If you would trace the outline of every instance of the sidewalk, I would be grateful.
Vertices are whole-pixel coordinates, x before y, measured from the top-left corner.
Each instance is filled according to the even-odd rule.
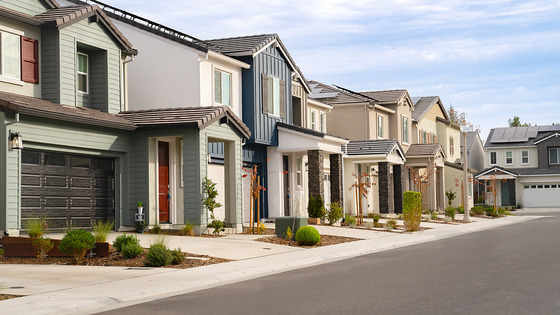
[[[208,254],[219,257],[244,257],[232,262],[188,269],[67,266],[45,265],[0,265],[0,283],[5,287],[0,292],[5,294],[28,295],[24,297],[0,301],[0,309],[2,314],[66,314],[98,312],[236,282],[247,280],[314,265],[327,263],[395,248],[417,244],[539,218],[539,216],[511,216],[498,219],[483,219],[475,218],[476,222],[469,224],[454,225],[421,223],[434,228],[420,233],[402,234],[323,226],[317,226],[319,233],[364,238],[359,241],[309,249],[296,248],[252,241],[253,235],[235,235],[219,238],[171,237],[170,247],[179,246],[185,251],[198,254]],[[149,245],[149,238],[154,235],[139,235],[143,246]],[[224,253],[220,253],[219,249],[225,249]]]

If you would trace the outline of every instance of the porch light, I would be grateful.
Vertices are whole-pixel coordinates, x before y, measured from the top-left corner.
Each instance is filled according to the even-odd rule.
[[[18,150],[23,149],[23,143],[22,136],[18,133],[20,132],[11,132],[10,130],[9,134],[10,144],[10,148],[13,150]]]

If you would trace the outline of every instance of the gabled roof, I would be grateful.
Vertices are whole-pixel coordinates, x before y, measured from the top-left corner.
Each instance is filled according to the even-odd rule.
[[[343,149],[347,155],[382,155],[387,156],[396,150],[403,160],[406,160],[405,155],[403,150],[398,141],[394,139],[389,139],[387,140],[372,140],[354,141],[350,141],[347,145],[343,146]]]
[[[445,157],[446,157],[445,153],[440,143],[430,143],[428,144],[411,144],[406,154],[406,158],[415,157],[431,157],[436,156],[440,152]]]
[[[308,93],[311,93],[311,89],[308,85],[307,81],[277,34],[273,33],[274,34],[265,34],[234,37],[217,39],[205,40],[205,42],[209,43],[211,50],[233,57],[244,56],[255,56],[271,45],[277,44],[280,50],[288,62],[293,71],[297,73],[301,80],[302,84]]]
[[[403,89],[396,90],[389,90],[375,91],[371,91],[359,92],[359,93],[377,100],[378,103],[384,103],[386,102],[391,103],[400,101],[403,97],[410,98],[407,90]],[[411,100],[411,104],[413,104],[412,102]]]
[[[476,175],[476,179],[477,178],[484,176],[493,176],[504,175],[513,177],[517,177],[517,173],[511,170],[509,170],[499,166],[494,166],[486,169],[477,174]]]
[[[314,86],[313,92],[310,96],[311,98],[318,99],[325,103],[333,105],[338,104],[361,103],[369,103],[371,100],[367,97],[352,93],[347,90],[344,90],[337,88],[315,81],[309,81],[309,84]]]
[[[444,118],[448,121],[450,120],[448,114],[439,97],[440,96],[427,96],[425,97],[413,97],[411,98],[414,104],[414,111],[412,112],[412,116],[413,120],[418,121],[422,119],[429,111],[434,105],[438,104],[440,108],[444,115]]]
[[[200,107],[186,107],[129,111],[119,113],[118,116],[131,122],[139,128],[146,129],[150,128],[173,127],[195,127],[202,129],[218,120],[231,123],[235,126],[244,137],[249,138],[251,134],[249,129],[233,112],[228,106],[210,106]]]
[[[554,133],[547,133],[541,136],[534,140],[533,144],[537,144],[552,138],[560,137],[560,133],[556,132],[552,132]]]
[[[484,146],[485,148],[490,147],[509,147],[528,146],[532,146],[541,142],[546,138],[556,133],[560,133],[560,125],[555,124],[551,125],[534,126],[512,127],[491,128]]]
[[[115,115],[84,107],[68,106],[54,103],[44,100],[26,96],[4,92],[0,92],[0,111],[16,113],[38,117],[53,119],[83,124],[128,130],[135,130],[134,124],[129,121]]]
[[[121,46],[124,51],[130,54],[137,54],[137,50],[133,49],[132,45],[128,40],[116,27],[103,11],[96,5],[78,5],[76,6],[70,6],[53,9],[41,14],[35,16],[35,18],[41,22],[43,27],[55,27],[60,29],[89,17],[96,16],[98,22],[100,22],[103,26],[114,38]]]
[[[466,139],[467,147],[466,145],[467,151],[468,151],[472,149],[472,147],[477,140],[481,142],[480,136],[478,131],[469,131],[467,132],[466,133]],[[460,143],[461,149],[463,146],[463,137],[460,137]]]
[[[60,8],[60,4],[55,0],[40,0],[40,1],[43,5],[49,9],[53,9]]]

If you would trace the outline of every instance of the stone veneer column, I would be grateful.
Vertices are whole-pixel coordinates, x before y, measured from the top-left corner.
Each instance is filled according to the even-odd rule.
[[[321,197],[324,201],[324,182],[323,151],[321,150],[308,150],[308,188],[310,196],[314,196],[321,195]]]
[[[329,154],[330,166],[330,173],[331,179],[330,183],[331,187],[330,186],[331,192],[331,202],[338,202],[339,206],[343,208],[343,179],[342,170],[343,166],[342,161],[342,154]]]
[[[393,165],[393,183],[394,187],[393,191],[394,195],[394,212],[398,214],[402,213],[403,207],[403,195],[402,166],[400,165]]]
[[[378,165],[379,170],[378,174],[379,196],[379,207],[380,213],[389,213],[390,206],[389,203],[390,202],[389,195],[389,184],[390,180],[389,176],[390,170],[389,168],[390,166],[388,162],[379,162]]]

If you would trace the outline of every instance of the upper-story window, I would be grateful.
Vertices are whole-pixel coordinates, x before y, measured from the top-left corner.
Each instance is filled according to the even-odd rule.
[[[383,138],[383,116],[380,116],[379,114],[378,119],[378,138]]]
[[[77,69],[78,84],[77,88],[79,92],[86,94],[90,93],[89,92],[89,57],[87,54],[79,52],[78,55],[78,71]]]
[[[219,104],[231,106],[231,74],[229,73],[218,70],[214,70],[214,101]]]
[[[277,78],[264,74],[262,75],[263,91],[263,113],[278,116],[285,119],[285,111],[286,106],[285,102],[285,82]]]
[[[555,147],[553,148],[549,148],[549,164],[560,164],[560,149],[559,147]]]
[[[408,117],[403,117],[402,121],[403,125],[402,129],[402,134],[403,140],[402,138],[403,143],[408,143],[409,141],[408,124]]]
[[[312,130],[316,130],[316,112],[315,110],[311,110],[311,128]]]
[[[521,164],[528,164],[530,163],[529,156],[529,151],[527,150],[522,150],[521,153]]]
[[[296,182],[297,186],[302,186],[302,159],[301,157],[297,157],[296,162]]]
[[[508,165],[512,165],[513,163],[513,152],[511,151],[506,151],[505,154],[505,164]]]
[[[17,84],[19,82],[39,83],[38,56],[38,41],[36,40],[24,37],[22,33],[16,30],[12,30],[2,27],[0,30],[0,78],[5,81]]]
[[[320,112],[320,131],[324,133],[326,133],[326,116],[325,112]]]
[[[0,32],[0,36],[2,37],[1,43],[1,47],[2,53],[1,52],[2,62],[2,75],[11,78],[20,80],[21,69],[20,50],[20,36],[7,32]]]
[[[490,165],[497,165],[497,153],[495,152],[490,152]]]
[[[449,139],[449,151],[450,155],[454,155],[454,139],[455,138],[451,137]]]

